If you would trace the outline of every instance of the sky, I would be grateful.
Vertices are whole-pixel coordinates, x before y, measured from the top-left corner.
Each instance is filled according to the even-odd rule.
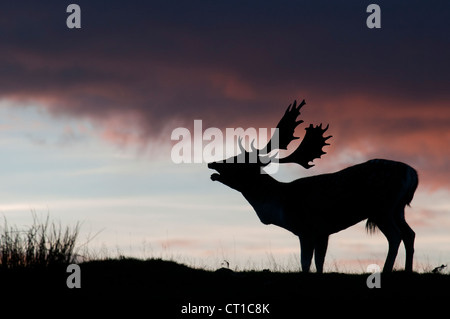
[[[296,135],[301,136],[309,123],[330,125],[329,132],[333,136],[324,156],[309,170],[291,165],[280,169],[279,180],[288,180],[334,171],[374,158],[386,158],[405,162],[418,170],[420,183],[411,207],[406,209],[406,219],[416,232],[416,263],[420,269],[433,268],[450,259],[450,63],[450,5],[448,1],[376,1],[381,9],[381,29],[369,29],[366,24],[368,1],[21,1],[4,3],[0,12],[0,135],[1,155],[0,211],[10,223],[25,227],[32,222],[32,211],[70,225],[82,222],[80,241],[87,242],[97,256],[118,254],[145,257],[166,257],[203,267],[218,268],[225,259],[235,268],[256,267],[298,268],[299,244],[295,236],[280,228],[262,225],[241,194],[219,183],[212,183],[206,163],[176,164],[171,157],[171,131],[182,126],[192,131],[194,120],[202,120],[203,128],[270,128],[276,126],[285,109],[294,99],[306,101]],[[367,236],[361,223],[331,237],[325,268],[329,270],[364,271],[370,263],[383,264],[388,246],[381,234]],[[66,6],[75,2],[81,7],[81,29],[68,29]],[[403,252],[401,247],[397,267],[402,267]]]

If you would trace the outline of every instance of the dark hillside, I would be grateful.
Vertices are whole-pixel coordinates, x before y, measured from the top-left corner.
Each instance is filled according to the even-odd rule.
[[[214,305],[224,313],[227,304],[268,304],[272,314],[288,311],[298,311],[298,304],[313,305],[378,304],[386,305],[413,304],[419,301],[423,305],[444,304],[441,300],[447,300],[450,286],[450,276],[435,274],[408,274],[400,272],[381,275],[381,289],[369,289],[366,284],[367,274],[359,275],[332,273],[318,274],[259,272],[234,272],[225,268],[214,272],[190,268],[173,262],[154,259],[150,260],[120,259],[116,260],[93,261],[80,264],[81,274],[81,289],[69,289],[66,285],[66,280],[70,273],[66,273],[65,267],[56,267],[49,269],[0,269],[0,276],[2,300],[13,299],[20,295],[22,299],[75,300],[140,300],[155,307],[160,307],[170,312],[181,313],[183,305]]]

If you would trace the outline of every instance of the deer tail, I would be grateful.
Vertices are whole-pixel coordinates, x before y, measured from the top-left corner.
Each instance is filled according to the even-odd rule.
[[[366,231],[370,234],[374,234],[375,233],[377,229],[377,225],[375,221],[371,218],[369,217],[367,220],[365,227]]]
[[[418,185],[418,175],[416,170],[409,166],[406,166],[405,174],[404,177],[400,193],[399,203],[403,207],[407,205],[410,206],[411,200],[412,202],[413,197]],[[365,227],[366,231],[370,234],[374,234],[378,228],[376,220],[374,217],[368,217]]]
[[[405,205],[406,205],[410,206],[411,200],[412,202],[413,197],[418,185],[418,175],[416,170],[409,166],[407,168],[405,179],[405,184],[404,184],[406,189],[405,196],[404,195]]]

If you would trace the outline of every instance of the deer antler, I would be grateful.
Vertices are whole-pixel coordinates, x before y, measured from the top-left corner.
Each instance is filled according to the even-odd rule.
[[[299,124],[303,123],[303,120],[296,120],[300,114],[300,110],[302,106],[306,104],[304,99],[297,107],[297,101],[294,99],[294,103],[289,105],[285,112],[284,116],[280,120],[277,126],[277,130],[268,143],[259,153],[266,154],[270,153],[273,149],[287,149],[288,144],[292,141],[299,138],[293,135],[296,128]],[[274,139],[278,139],[278,145],[275,145],[276,148],[271,148],[273,147],[272,142]]]
[[[302,141],[296,150],[286,157],[279,159],[278,163],[297,163],[307,169],[313,166],[310,162],[326,153],[322,149],[324,146],[329,145],[326,141],[333,136],[324,137],[323,135],[328,129],[328,125],[322,130],[322,124],[314,127],[312,124],[306,129],[306,133]],[[297,118],[300,114],[300,108],[306,104],[304,99],[297,107],[297,103],[295,99],[294,103],[289,105],[284,115],[278,123],[276,132],[266,146],[259,153],[269,153],[276,148],[286,150],[291,141],[300,138],[293,135],[297,126],[304,122],[301,120],[297,120]],[[272,145],[275,138],[278,138],[278,145]]]
[[[296,99],[294,103],[289,105],[277,126],[277,130],[264,148],[258,150],[251,144],[251,151],[257,153],[261,162],[267,165],[276,155],[269,156],[270,152],[276,149],[283,149],[287,150],[288,145],[294,140],[299,139],[294,134],[296,127],[304,121],[296,119],[300,114],[300,110],[306,103],[304,99],[298,106]],[[323,129],[321,124],[315,127],[310,124],[302,141],[298,147],[291,154],[284,158],[279,159],[277,163],[297,163],[307,169],[314,166],[310,162],[326,153],[321,149],[327,145],[331,145],[325,142],[333,136],[324,137],[323,135],[328,129],[328,125]],[[239,139],[239,146],[243,154],[245,151]],[[275,139],[278,139],[278,143],[274,143]]]
[[[333,136],[324,137],[323,134],[328,130],[329,126],[328,124],[323,130],[322,128],[322,124],[314,127],[311,123],[309,127],[305,129],[306,133],[302,141],[296,150],[286,157],[279,159],[279,163],[290,163],[294,162],[299,164],[307,169],[315,165],[309,163],[309,162],[326,154],[322,149],[325,145],[331,145],[325,142]]]

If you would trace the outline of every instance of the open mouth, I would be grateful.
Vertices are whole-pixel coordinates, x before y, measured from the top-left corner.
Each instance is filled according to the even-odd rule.
[[[220,178],[220,174],[217,172],[215,173],[213,173],[210,178],[211,178],[212,181],[215,181],[219,179]],[[209,163],[208,166],[208,168],[212,169],[216,169],[213,167],[213,163]]]
[[[218,173],[213,173],[210,178],[211,178],[212,181],[215,181],[219,179],[220,178],[220,174]]]

